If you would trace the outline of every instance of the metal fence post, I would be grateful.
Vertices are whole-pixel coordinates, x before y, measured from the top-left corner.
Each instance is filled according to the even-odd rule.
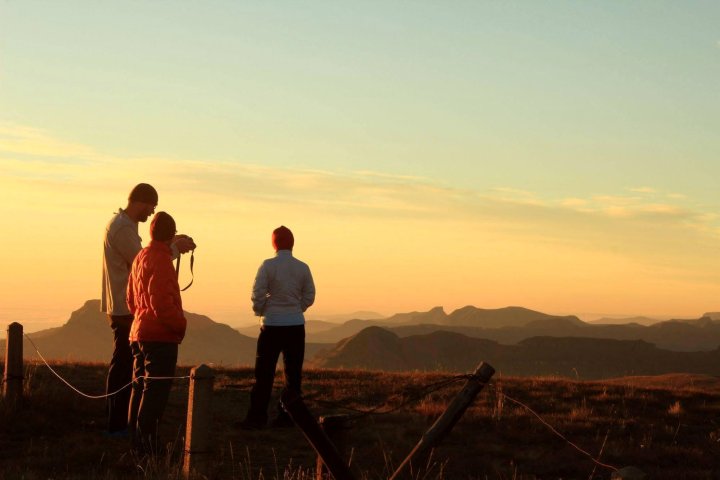
[[[195,473],[202,475],[207,474],[210,465],[211,439],[212,417],[211,410],[214,376],[212,369],[203,364],[191,369],[190,380],[185,447],[185,455],[183,469],[183,478],[188,479]]]

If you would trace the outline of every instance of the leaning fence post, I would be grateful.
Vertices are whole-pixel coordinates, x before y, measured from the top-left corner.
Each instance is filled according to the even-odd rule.
[[[468,380],[463,388],[456,396],[445,411],[427,431],[389,480],[394,480],[401,477],[408,466],[416,469],[424,465],[425,455],[448,434],[495,372],[495,368],[481,361],[474,373]]]
[[[5,362],[5,370],[3,380],[3,395],[10,408],[16,408],[21,404],[23,387],[23,326],[15,322],[9,325],[7,329],[6,351]]]
[[[305,405],[299,393],[289,389],[285,389],[281,395],[281,401],[283,406],[297,426],[301,429],[306,438],[322,459],[328,470],[335,480],[356,480],[348,466],[343,460],[335,447]]]
[[[318,423],[320,427],[326,434],[333,444],[342,458],[346,458],[345,452],[346,440],[346,433],[349,425],[350,416],[346,414],[338,414],[319,417]],[[322,456],[318,455],[316,465],[316,480],[324,480],[331,478],[323,460]]]
[[[212,423],[211,407],[214,378],[212,368],[202,364],[191,369],[187,418],[185,448],[185,454],[183,470],[183,477],[188,480],[195,473],[202,475],[207,474],[210,462],[209,455],[211,451],[210,434]]]

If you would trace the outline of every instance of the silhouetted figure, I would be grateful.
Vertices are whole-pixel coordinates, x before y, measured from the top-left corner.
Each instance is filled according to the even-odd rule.
[[[128,339],[133,318],[126,301],[126,293],[131,266],[135,257],[142,248],[141,239],[138,233],[138,223],[147,221],[148,217],[153,214],[158,203],[158,193],[150,184],[140,183],[133,188],[129,195],[127,207],[118,211],[107,225],[104,238],[102,294],[101,299],[101,311],[106,312],[113,332],[114,340],[114,347],[107,378],[106,392],[111,394],[129,383],[132,375],[132,355]],[[123,436],[127,434],[128,407],[130,396],[130,389],[125,389],[107,399],[108,420],[107,429],[110,436]],[[186,236],[179,236],[174,239],[173,248],[173,258],[194,248],[194,244],[191,238]]]
[[[175,220],[165,212],[159,212],[152,221],[150,231],[152,240],[136,257],[133,263],[127,290],[127,301],[129,309],[135,316],[130,333],[131,348],[134,360],[132,393],[127,420],[133,445],[142,453],[158,453],[159,448],[157,436],[159,424],[170,394],[172,380],[167,378],[152,379],[146,377],[174,377],[179,345],[185,336],[186,324],[177,277],[172,261],[171,243],[175,234]]]
[[[271,395],[277,361],[281,352],[283,356],[285,381],[286,387],[300,393],[305,344],[304,313],[315,301],[315,288],[312,276],[308,265],[293,257],[294,236],[288,228],[281,226],[273,231],[272,244],[276,251],[276,256],[263,262],[256,275],[251,298],[255,314],[261,317],[262,324],[258,338],[255,368],[255,381],[251,393],[251,403],[245,419],[238,425],[242,428],[252,429],[265,427],[268,417],[267,411]],[[274,427],[293,426],[292,420],[278,403],[278,417],[272,421]]]

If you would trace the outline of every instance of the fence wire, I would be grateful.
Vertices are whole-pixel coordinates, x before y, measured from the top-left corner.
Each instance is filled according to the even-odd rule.
[[[601,462],[590,453],[580,447],[561,433],[533,409],[524,403],[504,393],[493,382],[489,386],[495,390],[496,394],[509,401],[519,406],[529,412],[535,417],[555,435],[564,441],[569,445],[582,454],[586,456],[598,466],[606,468],[615,471],[619,471],[618,467]]]
[[[102,399],[111,397],[130,387],[132,384],[141,379],[158,380],[190,379],[190,376],[162,377],[137,376],[127,384],[113,392],[100,395],[90,395],[83,392],[74,386],[64,378],[48,363],[31,338],[27,334],[23,334],[33,347],[40,358],[48,369],[60,380],[67,386],[81,396],[91,399]]]
[[[462,380],[467,379],[474,375],[459,375],[440,381],[425,385],[419,388],[407,388],[406,391],[411,390],[407,395],[407,399],[396,406],[381,411],[382,408],[387,406],[388,402],[386,401],[370,409],[360,409],[352,407],[340,402],[336,402],[318,399],[317,395],[304,398],[324,407],[342,409],[354,412],[354,415],[350,415],[350,419],[354,420],[373,415],[387,415],[398,411],[413,403],[418,402],[431,394],[446,388]]]
[[[385,415],[396,412],[413,403],[420,401],[431,394],[446,388],[460,381],[476,378],[475,374],[461,374],[436,382],[425,385],[411,393],[406,400],[394,407],[381,411],[382,408],[387,406],[387,401],[369,409],[359,409],[337,402],[321,400],[314,396],[305,397],[305,399],[326,407],[343,409],[355,412],[355,414],[350,416],[351,421],[372,415]],[[619,471],[618,467],[602,462],[590,453],[573,442],[555,428],[538,413],[526,404],[506,394],[492,382],[486,384],[495,391],[497,395],[523,408],[531,414],[556,436],[580,453],[587,457],[598,466],[615,471]],[[33,347],[40,358],[48,369],[67,386],[81,396],[91,399],[101,399],[113,396],[124,390],[140,379],[164,380],[189,379],[191,376],[157,377],[139,376],[121,388],[113,392],[101,395],[89,395],[79,390],[59,374],[46,360],[33,341],[27,334],[23,334]],[[6,381],[3,377],[2,382]]]

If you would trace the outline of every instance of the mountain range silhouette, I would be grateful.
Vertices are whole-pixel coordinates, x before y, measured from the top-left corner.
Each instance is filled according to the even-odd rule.
[[[329,368],[359,368],[383,370],[431,370],[470,371],[482,360],[493,364],[499,372],[509,375],[555,375],[601,378],[624,375],[651,375],[676,372],[720,375],[720,323],[712,312],[698,319],[665,321],[646,326],[637,324],[617,325],[589,324],[574,316],[554,316],[520,307],[489,309],[467,306],[447,314],[441,306],[425,312],[399,313],[383,319],[352,319],[341,324],[309,319],[307,323],[306,365]],[[108,362],[111,355],[112,337],[106,315],[99,310],[99,300],[89,300],[61,326],[29,334],[46,359],[87,362]],[[206,316],[187,312],[187,334],[179,350],[179,363],[189,365],[208,363],[230,366],[253,365],[255,357],[256,339]],[[24,351],[27,358],[36,357],[34,348],[25,340]],[[249,333],[260,331],[257,326],[243,330]]]

